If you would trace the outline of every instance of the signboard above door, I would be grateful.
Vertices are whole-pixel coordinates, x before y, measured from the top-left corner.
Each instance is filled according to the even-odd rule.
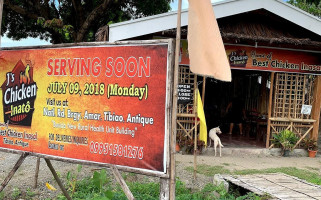
[[[295,50],[275,48],[270,48],[256,47],[237,45],[225,45],[226,54],[232,69],[252,70],[265,71],[286,72],[293,73],[316,74],[321,74],[321,52],[314,52]],[[181,56],[181,60],[180,64],[185,65],[189,65],[187,41],[183,40],[182,43]]]

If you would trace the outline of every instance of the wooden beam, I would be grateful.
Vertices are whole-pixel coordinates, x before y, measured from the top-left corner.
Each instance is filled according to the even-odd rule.
[[[179,123],[183,123],[190,124],[194,123],[194,121],[195,115],[193,118],[189,119],[178,119],[177,122]]]
[[[306,136],[313,128],[313,126],[311,126],[302,137],[301,135],[301,138],[300,138],[292,149],[295,149],[296,148],[299,143],[300,145],[300,143]]]
[[[119,183],[125,194],[128,199],[129,200],[133,200],[135,199],[128,186],[115,165],[112,165],[111,168],[114,175],[118,183]]]
[[[186,117],[195,118],[195,113],[191,114],[182,113],[178,113],[177,116],[178,117]]]
[[[274,78],[275,72],[272,72],[271,75],[270,91],[269,95],[269,99],[268,116],[267,133],[266,144],[266,148],[269,148],[269,144],[270,140],[271,119],[269,118],[271,118],[272,108],[272,98],[274,86]]]
[[[47,165],[49,168],[55,179],[58,184],[64,195],[68,200],[72,200],[67,191],[64,187],[57,174],[50,161],[50,160],[45,158],[45,160],[47,164]]]
[[[0,187],[0,192],[4,189],[15,173],[21,165],[26,157],[28,156],[28,153],[22,153],[20,157],[16,163],[13,168],[5,179],[2,183]]]
[[[185,134],[185,136],[187,136],[191,139],[192,139],[192,135],[190,135],[190,131],[191,133],[194,128],[192,128],[192,129],[188,131],[187,128],[186,130],[184,126],[183,128],[183,124],[182,126],[180,122],[177,122],[177,123],[183,130]]]
[[[275,117],[277,118],[271,117],[270,119],[271,121],[286,122],[300,122],[309,123],[313,123],[317,121],[314,119],[301,119],[287,118]]]
[[[313,98],[314,102],[312,106],[312,111],[311,116],[312,114],[312,119],[316,120],[313,126],[313,132],[312,130],[311,138],[312,138],[316,140],[318,139],[318,135],[320,118],[321,99],[321,76],[317,76],[315,82],[313,94],[314,95]]]

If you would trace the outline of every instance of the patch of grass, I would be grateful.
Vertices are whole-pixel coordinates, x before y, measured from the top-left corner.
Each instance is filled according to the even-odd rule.
[[[19,188],[14,188],[11,194],[12,199],[17,199],[21,194],[21,192]]]
[[[228,163],[222,163],[222,165],[226,166],[230,166],[230,164]]]
[[[317,173],[312,172],[307,170],[302,169],[298,169],[294,167],[284,167],[280,168],[272,168],[261,170],[239,170],[234,172],[234,174],[241,175],[252,174],[271,173],[282,173],[290,175],[307,181],[308,182],[316,184],[321,185],[321,176]]]
[[[224,169],[224,166],[216,166],[202,165],[198,165],[197,168],[197,173],[203,174],[207,176],[213,176],[216,174],[224,174],[245,175],[255,174],[272,173],[282,173],[297,177],[308,182],[313,183],[319,185],[321,185],[321,177],[318,173],[303,169],[299,169],[294,167],[270,168],[261,170],[255,169],[238,170],[234,171],[233,172],[227,169]],[[188,167],[184,169],[188,170],[187,171],[193,172],[193,167]]]
[[[137,175],[135,173],[131,172],[125,172],[127,173],[122,173],[122,176],[124,180],[130,179],[128,180],[138,179],[136,177]]]
[[[3,200],[5,196],[5,194],[2,190],[2,192],[0,192],[0,200]]]
[[[127,198],[119,185],[113,183],[109,181],[101,182],[101,178],[106,179],[105,175],[105,171],[102,170],[99,177],[94,175],[93,177],[80,180],[77,180],[76,188],[73,195],[74,200],[86,199],[99,200],[127,200]],[[262,199],[254,194],[250,193],[244,195],[238,194],[230,193],[226,191],[223,185],[217,186],[211,184],[207,184],[202,190],[198,191],[193,191],[185,186],[183,182],[177,179],[176,184],[176,200],[207,200],[218,199],[218,195],[223,200],[241,200],[245,199],[250,200]],[[135,198],[135,199],[148,200],[158,200],[160,192],[160,186],[159,182],[139,183],[141,182],[127,182],[127,184]],[[60,200],[64,200],[66,199],[63,195],[59,195],[56,199]],[[97,184],[97,180],[99,180],[99,185]],[[102,173],[104,174],[102,177]]]
[[[26,199],[31,199],[29,200],[34,199],[32,198],[36,196],[36,193],[30,190],[30,188],[28,188],[26,192]]]
[[[130,182],[132,183],[128,183],[128,185],[135,199],[147,199],[154,200],[159,199],[159,183],[145,183],[145,184],[137,182]],[[114,195],[113,199],[122,200],[127,200],[127,198],[118,184],[117,187],[112,191],[114,191]]]
[[[315,167],[305,167],[306,169],[314,171],[319,171],[319,168]]]

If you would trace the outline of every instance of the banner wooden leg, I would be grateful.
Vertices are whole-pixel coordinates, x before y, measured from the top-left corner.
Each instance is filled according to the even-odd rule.
[[[34,188],[37,188],[37,184],[39,172],[40,160],[39,156],[37,159],[36,168],[35,175],[34,184]]]
[[[169,193],[170,179],[168,178],[160,178],[160,200],[169,200],[169,196],[170,194],[169,195],[170,191]]]
[[[15,173],[21,165],[26,157],[28,156],[28,153],[23,153],[20,157],[16,163],[13,168],[5,179],[2,183],[0,187],[0,192],[4,189]]]
[[[68,193],[64,187],[58,176],[51,163],[50,160],[45,158],[46,163],[53,175],[55,179],[58,184],[64,195],[68,200],[72,200]]]
[[[129,200],[133,200],[135,199],[129,188],[121,175],[118,170],[116,166],[112,165],[114,166],[111,166],[112,171],[118,183],[119,183],[128,199]]]

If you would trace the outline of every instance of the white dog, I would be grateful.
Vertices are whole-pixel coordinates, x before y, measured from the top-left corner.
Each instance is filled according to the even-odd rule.
[[[209,145],[208,147],[212,146],[211,145],[211,140],[215,141],[214,142],[214,147],[215,155],[216,157],[216,150],[217,146],[219,146],[220,152],[220,158],[221,156],[221,147],[225,147],[221,144],[220,138],[216,135],[219,134],[221,134],[222,133],[219,127],[215,127],[217,128],[212,128],[209,132]]]

